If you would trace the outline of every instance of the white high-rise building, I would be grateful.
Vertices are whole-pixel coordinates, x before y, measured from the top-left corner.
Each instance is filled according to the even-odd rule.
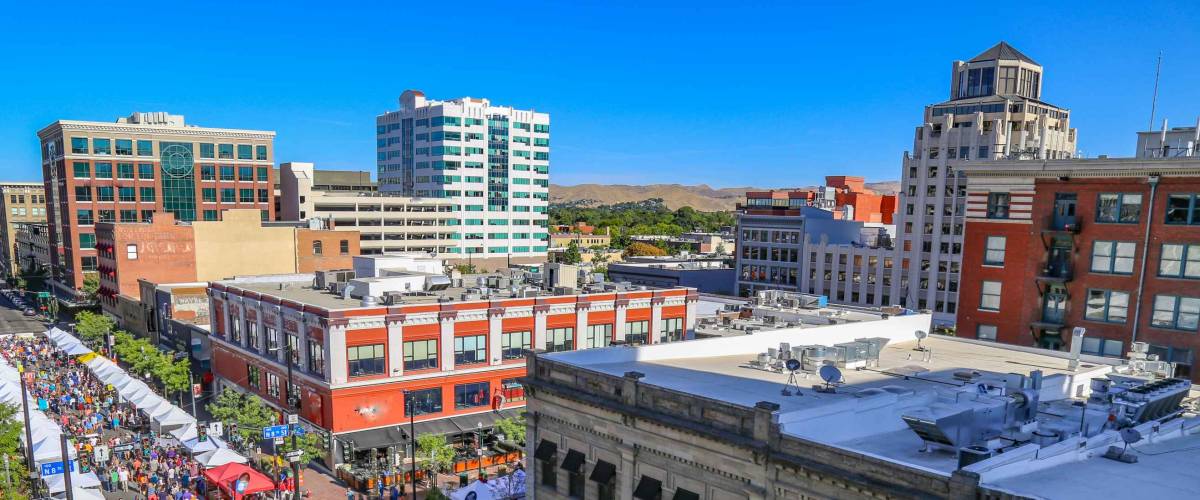
[[[377,145],[379,191],[413,197],[451,200],[460,218],[459,244],[448,249],[455,261],[491,268],[508,263],[536,263],[545,261],[548,244],[547,217],[549,174],[549,114],[492,105],[488,99],[465,97],[447,101],[427,100],[421,91],[407,90],[400,96],[400,109],[377,116]]]
[[[913,153],[905,153],[899,207],[896,218],[900,241],[897,249],[905,276],[900,287],[906,291],[903,303],[907,308],[932,310],[935,324],[952,325],[957,311],[959,276],[961,266],[966,199],[975,195],[967,192],[966,180],[955,168],[966,163],[999,159],[1037,160],[1071,158],[1076,154],[1076,129],[1070,128],[1069,110],[1045,103],[1042,94],[1042,66],[1003,41],[968,61],[954,61],[952,70],[949,101],[925,106],[923,124],[915,130]],[[994,209],[1007,211],[1007,205]]]

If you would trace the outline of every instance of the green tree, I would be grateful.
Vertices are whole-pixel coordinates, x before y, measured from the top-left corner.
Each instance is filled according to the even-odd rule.
[[[577,241],[573,240],[569,242],[566,250],[563,254],[562,259],[563,263],[572,265],[582,263],[582,255]]]
[[[242,443],[250,443],[257,442],[261,435],[262,428],[273,425],[279,422],[279,414],[264,403],[257,396],[250,394],[245,394],[226,389],[206,406],[214,419],[222,421],[227,429],[230,423],[237,423],[237,439]]]
[[[422,434],[417,437],[417,459],[425,464],[425,468],[441,472],[449,472],[453,466],[455,455],[455,450],[447,441],[444,435]]]
[[[324,440],[317,434],[311,432],[297,438],[297,447],[293,448],[291,437],[284,439],[284,444],[278,448],[281,454],[285,454],[296,449],[302,450],[302,455],[300,459],[300,464],[306,464],[314,459],[324,455],[325,451]]]
[[[505,441],[520,442],[524,442],[526,435],[526,424],[523,418],[514,417],[512,418],[506,418],[497,420],[494,425],[497,433],[505,435]]]
[[[625,257],[639,256],[663,256],[667,253],[662,249],[656,246],[647,243],[639,242],[633,242],[625,249],[624,254]]]
[[[88,300],[94,299],[99,289],[100,284],[99,281],[98,274],[94,272],[85,272],[81,291]]]
[[[160,354],[160,362],[156,365],[154,375],[162,382],[164,387],[167,391],[179,394],[182,402],[182,395],[186,390],[190,390],[190,361],[187,357],[176,360],[171,354]]]
[[[18,406],[0,402],[0,461],[7,457],[8,463],[8,471],[7,483],[0,482],[0,500],[28,500],[30,491],[25,470],[24,454],[19,449],[19,443],[24,429]]]
[[[93,347],[99,346],[104,344],[106,336],[113,331],[115,324],[112,319],[102,314],[98,314],[88,311],[82,311],[75,315],[75,331],[85,343]]]

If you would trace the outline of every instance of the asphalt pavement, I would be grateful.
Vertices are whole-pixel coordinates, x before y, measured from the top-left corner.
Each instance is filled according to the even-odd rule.
[[[0,334],[21,333],[28,333],[43,332],[46,328],[45,324],[34,317],[27,317],[6,297],[0,294]],[[28,300],[26,303],[31,304]]]

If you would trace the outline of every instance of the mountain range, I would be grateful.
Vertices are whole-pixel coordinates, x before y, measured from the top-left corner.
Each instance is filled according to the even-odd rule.
[[[775,188],[743,187],[713,188],[707,185],[656,184],[642,185],[599,184],[559,185],[550,185],[550,203],[590,207],[626,202],[635,202],[658,198],[662,199],[667,207],[673,210],[686,206],[702,211],[727,211],[734,210],[736,204],[743,200],[746,191],[762,191],[770,189],[807,189],[803,188]],[[894,194],[898,192],[900,183],[896,181],[867,183],[866,187],[882,194]]]

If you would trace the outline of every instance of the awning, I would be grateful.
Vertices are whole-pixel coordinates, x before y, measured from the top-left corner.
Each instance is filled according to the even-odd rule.
[[[597,460],[596,464],[593,469],[589,479],[604,484],[610,482],[615,475],[616,472],[614,464],[601,460]]]
[[[677,488],[672,500],[700,500],[700,496],[696,493],[682,488]]]
[[[661,482],[656,479],[648,477],[643,475],[633,493],[633,497],[643,500],[661,500]]]
[[[573,449],[569,449],[560,467],[570,472],[581,472],[584,463],[586,458],[584,454]]]
[[[539,443],[535,451],[534,456],[535,459],[545,461],[551,460],[557,451],[557,445],[543,438]]]
[[[485,429],[492,428],[498,419],[518,417],[522,408],[496,411],[489,411],[473,414],[456,416],[416,422],[414,426],[416,437],[425,434],[440,435],[477,432],[477,424],[482,423]],[[357,449],[376,448],[406,444],[409,440],[405,437],[409,431],[409,424],[407,423],[373,429],[338,434],[334,437],[341,441],[354,441]]]

